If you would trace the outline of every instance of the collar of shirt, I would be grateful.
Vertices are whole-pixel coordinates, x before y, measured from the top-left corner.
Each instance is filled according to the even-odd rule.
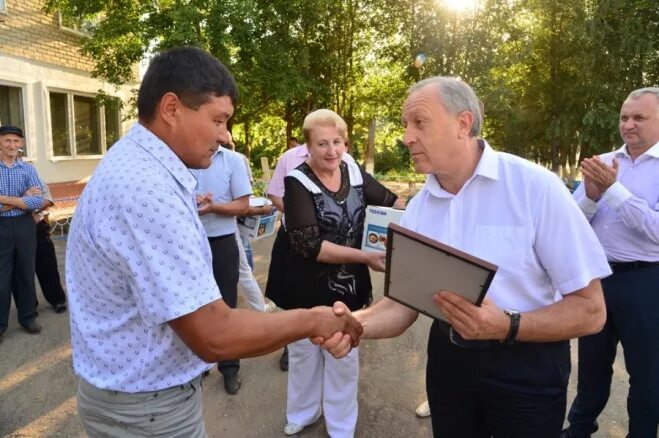
[[[647,155],[648,157],[659,158],[659,142],[657,142],[639,157],[639,158]],[[615,151],[613,155],[617,157],[622,155],[628,158],[631,158],[628,152],[627,145],[623,144],[620,148]]]
[[[478,140],[479,146],[484,150],[472,176],[465,182],[465,186],[477,177],[482,177],[494,180],[499,180],[499,159],[496,153],[486,141],[482,139]],[[450,198],[455,196],[443,189],[434,175],[427,175],[426,182],[429,193],[434,196],[440,198]]]
[[[142,148],[148,152],[169,171],[169,172],[189,193],[194,193],[197,183],[196,179],[190,171],[180,159],[172,150],[171,148],[147,128],[137,122],[131,129],[127,135],[128,138],[134,142],[137,146]]]
[[[4,161],[0,160],[0,165],[8,169],[12,169],[18,167],[25,167],[26,165],[26,163],[21,160],[14,160],[13,164],[10,166],[7,165]]]
[[[223,154],[223,152],[227,150],[227,149],[223,148],[225,147],[220,146],[213,156],[213,158],[214,160],[216,156]]]

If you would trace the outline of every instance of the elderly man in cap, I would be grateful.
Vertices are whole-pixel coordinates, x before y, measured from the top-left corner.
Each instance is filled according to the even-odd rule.
[[[0,127],[0,239],[3,243],[0,247],[0,340],[7,328],[12,291],[18,312],[19,323],[28,332],[34,334],[41,332],[41,326],[36,323],[36,294],[34,278],[35,269],[36,237],[35,225],[31,212],[42,208],[43,202],[38,175],[33,166],[18,159],[18,150],[23,146],[24,138],[23,131],[18,127],[8,125]]]

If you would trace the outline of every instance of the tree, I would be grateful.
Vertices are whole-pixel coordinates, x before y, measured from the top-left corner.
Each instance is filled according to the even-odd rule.
[[[83,51],[95,61],[94,73],[117,85],[135,81],[134,66],[146,53],[184,44],[195,45],[210,51],[227,65],[236,78],[242,96],[233,121],[238,142],[249,156],[253,146],[258,150],[254,158],[267,154],[273,157],[281,153],[288,138],[301,127],[305,114],[320,107],[332,108],[345,118],[356,156],[361,156],[371,128],[381,160],[378,170],[405,169],[409,165],[396,140],[401,137],[400,108],[408,86],[423,77],[434,75],[460,76],[473,86],[485,106],[484,134],[494,146],[544,164],[556,171],[575,171],[580,158],[611,149],[619,141],[616,122],[620,104],[630,90],[659,83],[659,11],[654,0],[568,0],[558,3],[548,0],[481,0],[475,8],[459,13],[447,7],[439,0],[166,0],[46,0],[46,8],[60,10],[68,18],[100,17],[99,24],[83,42]],[[425,65],[415,67],[413,61],[418,54],[425,54]]]

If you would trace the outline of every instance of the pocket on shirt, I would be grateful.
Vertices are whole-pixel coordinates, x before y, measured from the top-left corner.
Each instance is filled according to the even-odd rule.
[[[528,247],[525,228],[520,226],[504,226],[484,225],[475,227],[474,234],[474,246],[478,251],[474,251],[474,255],[501,267],[513,268],[522,264]]]

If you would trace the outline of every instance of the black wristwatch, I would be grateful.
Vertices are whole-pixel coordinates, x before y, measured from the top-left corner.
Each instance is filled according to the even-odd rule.
[[[520,312],[516,310],[504,309],[504,313],[510,317],[511,323],[509,331],[506,337],[502,342],[506,345],[513,345],[516,340],[519,328],[520,322]]]

